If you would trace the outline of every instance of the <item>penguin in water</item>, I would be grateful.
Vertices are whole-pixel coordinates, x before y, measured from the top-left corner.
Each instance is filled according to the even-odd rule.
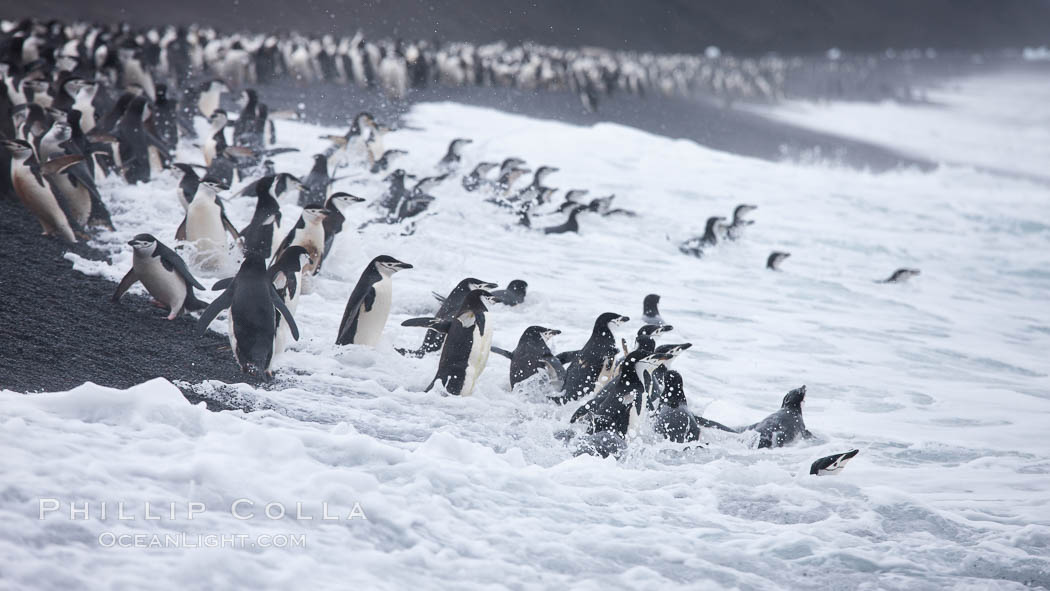
[[[893,272],[889,278],[882,280],[876,282],[879,283],[903,283],[907,281],[912,277],[920,275],[921,273],[920,269],[908,268],[900,268]]]
[[[703,256],[703,248],[710,246],[715,246],[718,242],[718,229],[726,218],[715,216],[707,219],[705,226],[705,233],[701,237],[688,240],[679,246],[680,252],[694,256],[699,258]]]
[[[462,182],[463,188],[469,192],[477,190],[485,179],[484,178],[487,173],[499,165],[491,162],[481,162],[475,167],[471,173],[463,177]]]
[[[564,395],[550,398],[558,404],[564,404],[590,395],[608,382],[614,370],[618,350],[613,328],[628,322],[629,318],[615,313],[607,312],[600,315],[595,321],[590,338],[584,346],[576,353],[568,364],[562,390]]]
[[[690,411],[685,395],[682,377],[677,371],[667,370],[664,379],[664,386],[654,417],[654,429],[666,438],[677,443],[693,442],[701,440],[701,428],[712,428],[728,432],[737,433],[734,429],[694,414]]]
[[[208,304],[198,299],[192,289],[206,289],[193,276],[182,258],[170,248],[158,241],[153,235],[143,233],[137,235],[127,243],[134,249],[132,267],[118,285],[112,297],[112,302],[118,302],[123,294],[136,282],[140,281],[154,299],[168,307],[170,312],[166,319],[173,320],[184,311],[204,309]]]
[[[648,294],[643,300],[643,308],[642,321],[650,325],[661,325],[665,324],[660,314],[658,307],[661,297],[659,294]]]
[[[513,280],[508,284],[506,289],[491,291],[494,301],[510,307],[516,306],[524,302],[528,285],[524,280]]]
[[[257,202],[252,218],[247,227],[241,230],[240,235],[244,237],[245,243],[253,248],[257,248],[269,258],[274,257],[279,244],[275,237],[280,230],[281,214],[280,206],[276,200],[270,193],[270,189],[275,177],[269,176],[259,180],[256,190]]]
[[[413,268],[413,266],[386,255],[380,255],[372,260],[365,269],[350,295],[340,324],[336,340],[337,345],[355,344],[376,346],[379,342],[390,311],[392,299],[392,275],[400,270]]]
[[[346,219],[341,210],[342,206],[347,206],[365,201],[365,199],[350,194],[345,192],[339,192],[331,194],[325,202],[324,207],[329,213],[324,219],[322,224],[324,232],[324,248],[321,260],[322,264],[328,256],[333,246],[336,235],[341,232]]]
[[[742,234],[744,228],[755,223],[753,220],[744,219],[744,215],[758,208],[757,206],[746,204],[740,204],[734,209],[732,222],[725,227],[727,240],[737,240]]]
[[[268,271],[279,296],[293,315],[296,313],[301,287],[302,268],[309,262],[309,253],[302,246],[291,246],[285,250]],[[291,332],[287,323],[282,322],[281,316],[277,314],[276,319],[274,350],[275,356],[284,352]]]
[[[800,438],[808,439],[813,437],[811,432],[807,430],[802,416],[802,408],[806,393],[806,385],[789,391],[784,397],[781,408],[758,423],[746,427],[740,431],[756,431],[759,435],[758,448],[781,447],[794,442]]]
[[[836,475],[843,470],[846,464],[859,453],[859,450],[855,449],[843,453],[839,453],[824,457],[817,460],[810,466],[810,475]]]
[[[667,358],[666,354],[634,351],[626,355],[623,365],[623,370],[617,380],[609,385],[609,395],[596,410],[587,432],[592,435],[603,432],[609,432],[625,439],[639,437],[642,433],[644,424],[648,419],[648,412],[645,407],[645,401],[651,392],[653,382],[652,373]]]
[[[569,216],[566,222],[560,225],[544,228],[544,234],[557,234],[569,232],[578,233],[579,227],[577,217],[580,213],[589,209],[589,206],[577,206],[570,211]]]
[[[487,362],[492,340],[492,326],[487,321],[487,302],[491,302],[491,295],[486,290],[474,290],[466,295],[462,304],[451,319],[443,321],[436,318],[419,318],[406,320],[402,326],[423,326],[447,333],[435,377],[425,390],[429,392],[439,382],[448,394],[466,396],[471,394]]]
[[[371,166],[369,170],[373,175],[383,171],[388,170],[391,165],[399,158],[409,153],[407,151],[399,149],[389,149],[384,152]]]
[[[299,336],[298,328],[291,313],[278,293],[266,269],[265,254],[255,249],[249,249],[235,277],[226,283],[224,292],[207,307],[198,322],[198,336],[203,335],[210,324],[222,310],[229,308],[230,325],[229,336],[231,347],[243,373],[261,373],[272,378],[271,363],[273,358],[277,324],[276,317],[279,312],[287,324],[293,339],[298,340]]]
[[[468,293],[475,290],[489,290],[497,288],[497,284],[484,281],[472,277],[461,280],[446,297],[433,292],[434,297],[440,302],[439,310],[434,316],[439,320],[444,321],[451,320],[462,304]],[[422,358],[425,354],[441,350],[446,336],[445,333],[433,329],[426,332],[423,342],[419,348],[414,350],[400,348],[396,350],[403,355]]]
[[[225,236],[227,232],[236,240],[240,239],[240,234],[228,219],[218,193],[227,187],[208,177],[198,183],[197,191],[187,208],[186,215],[176,231],[176,239],[194,243],[203,259],[204,265],[211,268],[221,267],[224,259],[228,252]]]
[[[473,140],[464,138],[458,138],[451,141],[447,151],[443,158],[438,162],[438,168],[443,170],[449,172],[457,168],[461,160],[461,151],[466,145],[472,143]]]
[[[781,263],[792,255],[788,252],[774,251],[767,257],[766,268],[775,271],[779,271]]]
[[[552,382],[560,381],[564,376],[564,368],[561,363],[548,347],[551,339],[561,333],[561,331],[540,326],[530,326],[522,334],[515,349],[510,351],[493,346],[491,351],[510,359],[510,384],[512,389],[519,383],[544,370],[548,372]]]
[[[78,240],[70,223],[70,218],[42,173],[58,172],[81,161],[81,157],[70,156],[61,158],[56,162],[51,162],[41,165],[37,162],[32,146],[23,140],[2,140],[2,145],[11,155],[11,180],[15,193],[23,204],[38,220],[43,230],[43,235],[56,235],[68,242],[74,243]]]
[[[286,247],[294,245],[304,246],[310,255],[312,261],[303,270],[303,275],[315,275],[319,266],[324,251],[325,237],[323,224],[330,212],[321,205],[309,205],[303,208],[300,218],[283,240],[277,250],[277,257]]]

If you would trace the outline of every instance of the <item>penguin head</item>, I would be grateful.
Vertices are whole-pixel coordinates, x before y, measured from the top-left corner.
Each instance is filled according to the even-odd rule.
[[[338,192],[332,194],[328,199],[326,206],[330,209],[335,208],[337,209],[341,206],[346,206],[366,201],[365,199],[345,192]]]
[[[708,218],[706,222],[706,230],[712,232],[725,221],[726,218],[719,216],[713,216]]]
[[[683,380],[681,374],[674,370],[668,370],[663,379],[664,386],[662,394],[662,403],[674,408],[687,404],[687,401],[684,392]]]
[[[198,187],[204,187],[215,195],[229,188],[219,180],[213,177],[206,177],[200,181]]]
[[[507,290],[516,294],[525,295],[528,287],[527,282],[523,280],[517,279],[519,280],[513,280],[507,284]]]
[[[476,289],[469,292],[465,298],[461,309],[466,309],[486,311],[488,310],[487,306],[497,302],[489,291],[482,289]]]
[[[484,176],[491,170],[499,166],[497,163],[487,162],[480,162],[475,168],[473,172],[479,176]]]
[[[134,250],[136,254],[152,255],[158,243],[156,239],[153,235],[145,233],[136,235],[128,243]]]
[[[71,77],[64,82],[62,86],[66,93],[71,97],[76,97],[80,90],[91,84],[82,78],[76,77]]]
[[[791,390],[783,397],[782,408],[801,412],[806,393],[806,385],[801,386],[801,387]]]
[[[208,120],[213,130],[218,130],[224,128],[228,122],[228,114],[222,109],[216,109]]]
[[[379,273],[385,277],[388,277],[401,270],[413,268],[413,265],[398,260],[388,255],[381,255],[372,260],[372,264]]]
[[[561,334],[561,330],[547,328],[540,326],[533,326],[528,330],[532,330],[539,334],[539,335],[544,341],[548,343],[556,336]]]
[[[612,333],[616,327],[628,322],[631,318],[615,313],[607,312],[600,315],[596,321],[595,328],[606,328]]]
[[[451,141],[450,150],[457,154],[464,146],[473,142],[473,140],[466,138],[457,138]]]
[[[733,216],[735,221],[742,219],[744,215],[751,211],[756,210],[758,206],[747,204],[739,204],[734,210]]]
[[[655,312],[660,301],[661,296],[657,294],[648,294],[643,300],[643,308],[648,312]]]
[[[636,373],[641,377],[645,373],[651,373],[664,364],[674,358],[671,354],[666,352],[659,352],[645,353],[641,350],[637,350],[631,354],[636,356],[634,365]]]
[[[177,179],[180,179],[187,175],[197,176],[193,168],[190,164],[176,162],[171,164],[168,168],[173,172]]]
[[[589,194],[589,190],[579,189],[574,189],[568,191],[565,196],[565,201],[576,203],[581,198]]]
[[[302,209],[302,217],[305,222],[320,224],[328,216],[330,212],[322,206],[312,205],[308,205]]]
[[[282,253],[278,261],[274,264],[274,268],[281,271],[290,272],[296,272],[300,270],[311,261],[309,253],[305,247],[298,245],[293,245],[286,248]]]
[[[472,278],[467,278],[461,281],[459,285],[465,287],[468,291],[481,290],[489,290],[498,288],[498,284],[481,280],[476,278],[470,277]]]
[[[558,167],[546,166],[540,166],[535,172],[534,177],[537,182],[541,182],[549,175],[559,171]]]
[[[655,337],[667,332],[673,330],[673,326],[669,325],[656,325],[648,324],[639,328],[636,336],[642,336]]]
[[[678,344],[672,344],[662,345],[656,348],[655,351],[660,354],[666,354],[670,356],[664,363],[668,365],[683,352],[692,347],[691,343],[680,343]]]
[[[50,132],[58,141],[63,142],[70,139],[72,135],[71,126],[65,121],[55,121]]]

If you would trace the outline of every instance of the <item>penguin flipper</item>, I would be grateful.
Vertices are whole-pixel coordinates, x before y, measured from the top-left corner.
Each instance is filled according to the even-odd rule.
[[[186,227],[187,219],[185,216],[183,220],[179,225],[175,233],[175,240],[186,241]]]
[[[205,309],[197,324],[197,336],[203,336],[210,324],[221,311],[231,306],[233,297],[233,285],[226,290]]]
[[[210,304],[197,298],[192,288],[188,289],[187,297],[183,305],[185,310],[193,311],[205,309]]]
[[[128,271],[128,272],[122,279],[112,297],[112,302],[117,302],[121,297],[134,283],[138,281],[138,278],[133,268]]]
[[[494,346],[490,347],[491,352],[496,353],[509,359],[512,359],[513,353],[504,349]]]
[[[432,292],[432,295],[439,303],[444,304],[446,300],[446,297],[441,295],[436,292]]]
[[[277,292],[275,287],[271,284],[270,289],[271,300],[278,311],[284,318],[287,323],[294,340],[299,341],[299,332],[296,323],[290,310],[289,310],[280,296]]]
[[[234,240],[240,240],[242,234],[240,234],[226,215],[224,209],[221,212],[221,217],[222,223],[227,232],[231,234]]]
[[[227,289],[232,283],[235,277],[229,277],[220,280],[213,284],[212,289],[214,291],[218,291]]]
[[[706,419],[698,415],[694,415],[696,422],[702,427],[715,429],[733,433],[740,433],[741,431],[711,420]]]
[[[574,360],[578,353],[578,351],[563,351],[565,352],[558,353],[555,357],[558,361],[564,365],[566,365],[570,363]]]
[[[156,248],[160,255],[161,260],[171,266],[177,274],[178,274],[190,285],[198,289],[205,290],[206,288],[195,279],[183,259],[171,249],[159,243]]]
[[[422,317],[420,318],[413,318],[403,321],[401,325],[408,327],[423,327],[430,328],[438,332],[447,333],[451,325],[451,320],[445,320],[429,317]]]
[[[44,174],[57,174],[62,172],[80,162],[84,160],[84,156],[75,154],[56,157],[41,165],[41,172]]]

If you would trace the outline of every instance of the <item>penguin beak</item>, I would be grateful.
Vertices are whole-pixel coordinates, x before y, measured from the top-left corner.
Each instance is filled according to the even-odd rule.
[[[398,262],[396,265],[398,270],[412,269],[413,265],[403,262]]]
[[[481,282],[476,289],[483,289],[490,290],[498,288],[498,284],[490,282]]]

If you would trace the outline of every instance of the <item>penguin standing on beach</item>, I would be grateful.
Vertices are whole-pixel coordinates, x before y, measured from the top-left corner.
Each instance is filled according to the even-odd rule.
[[[37,162],[32,146],[27,142],[20,140],[2,140],[2,145],[11,155],[11,181],[16,195],[23,204],[38,220],[45,235],[56,235],[70,243],[76,242],[77,238],[70,223],[70,219],[50,185],[45,179],[42,173],[52,170],[60,171],[62,167],[58,165],[64,162],[66,167],[71,166],[80,161],[77,157],[67,157],[56,163],[48,163],[42,166]]]
[[[414,268],[411,264],[405,263],[387,255],[380,255],[372,260],[366,267],[350,295],[346,305],[336,338],[336,345],[360,344],[374,347],[378,344],[390,312],[392,301],[392,275],[401,270]]]
[[[127,243],[134,249],[132,267],[118,285],[111,300],[117,302],[126,291],[137,281],[141,281],[152,297],[169,308],[168,320],[173,320],[185,310],[203,310],[208,304],[197,299],[193,289],[206,289],[192,275],[183,259],[171,249],[149,234],[139,234]]]
[[[276,317],[279,312],[287,324],[293,339],[298,340],[299,332],[293,316],[278,293],[266,268],[265,253],[250,248],[235,277],[227,283],[224,292],[207,307],[198,322],[198,335],[203,335],[209,325],[222,310],[229,308],[229,339],[236,360],[244,373],[260,373],[272,378],[271,366],[277,329]]]
[[[302,268],[309,262],[309,255],[304,247],[292,246],[285,250],[282,254],[268,270],[271,279],[279,296],[293,315],[296,313],[301,289]],[[274,351],[275,356],[284,352],[286,345],[291,334],[289,326],[278,314],[276,320]]]

